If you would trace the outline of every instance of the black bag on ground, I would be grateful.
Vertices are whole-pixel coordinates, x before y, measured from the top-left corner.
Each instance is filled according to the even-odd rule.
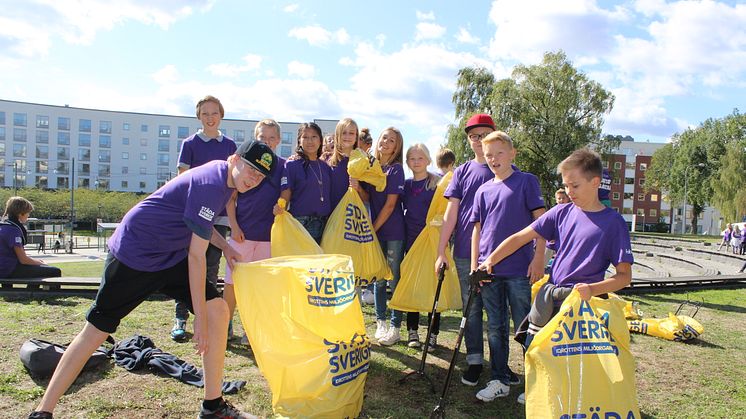
[[[37,377],[46,378],[51,377],[59,362],[67,346],[37,339],[30,339],[23,344],[20,350],[20,358],[22,363],[31,374]],[[109,349],[101,345],[92,355],[84,366],[84,370],[94,368],[100,365],[109,358]],[[113,339],[110,336],[107,340],[113,343]]]

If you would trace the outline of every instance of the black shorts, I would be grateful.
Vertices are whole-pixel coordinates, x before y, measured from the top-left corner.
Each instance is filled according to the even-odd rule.
[[[115,332],[121,320],[150,296],[155,293],[159,292],[184,303],[192,314],[193,309],[189,283],[188,259],[186,258],[170,268],[154,272],[144,272],[130,268],[109,253],[106,260],[100,286],[95,299],[86,316],[87,321],[100,330],[110,333]],[[220,296],[216,287],[205,279],[205,300],[210,300]]]

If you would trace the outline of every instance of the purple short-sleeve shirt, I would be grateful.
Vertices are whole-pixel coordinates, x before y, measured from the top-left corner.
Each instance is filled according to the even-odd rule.
[[[506,238],[530,225],[533,220],[532,211],[545,207],[538,180],[533,174],[522,172],[513,172],[510,176],[502,181],[489,181],[480,186],[474,197],[472,216],[469,220],[473,223],[479,222],[481,226],[479,248],[478,263],[483,262]],[[493,273],[498,276],[514,277],[519,276],[525,276],[534,253],[532,244],[528,243],[493,267]]]
[[[186,257],[193,232],[208,241],[211,235],[215,217],[223,211],[234,189],[227,187],[228,164],[225,160],[210,162],[179,175],[139,203],[126,214],[108,242],[111,253],[124,264],[134,269],[149,272],[159,271],[173,266]]]
[[[347,171],[349,157],[345,156],[334,166],[330,165],[331,173],[331,182],[330,200],[332,212],[335,209],[349,188],[349,175]]]
[[[551,274],[551,282],[558,286],[571,287],[578,283],[594,283],[602,281],[610,264],[617,265],[624,262],[632,264],[634,260],[632,253],[628,228],[622,216],[609,207],[597,212],[587,212],[570,203],[555,206],[531,224],[532,229],[547,240],[558,240],[558,247]]]
[[[232,138],[220,134],[217,138],[208,138],[201,130],[183,141],[178,161],[178,167],[186,169],[198,167],[210,161],[217,160],[225,160],[231,155],[235,153],[238,148]]]
[[[281,182],[281,190],[291,189],[292,194],[289,204],[289,210],[293,216],[328,216],[331,212],[330,194],[331,188],[331,170],[327,164],[321,160],[307,161],[298,158],[297,160],[287,160]]]
[[[404,191],[402,201],[406,230],[405,252],[409,250],[419,234],[425,227],[427,220],[427,213],[435,193],[435,189],[429,190],[426,189],[428,178],[422,180],[416,181],[412,178],[405,180]],[[444,199],[442,196],[438,199]]]
[[[494,175],[486,164],[482,164],[471,160],[455,169],[452,179],[444,195],[447,199],[456,198],[460,200],[455,233],[453,249],[454,257],[461,258],[470,258],[470,245],[473,225],[469,220],[471,215],[474,196],[478,188],[487,181],[493,179]]]
[[[22,231],[14,225],[4,224],[0,224],[0,277],[5,277],[14,271],[19,262],[14,248],[23,247],[23,242]]]
[[[375,221],[385,205],[388,195],[393,194],[401,196],[404,192],[404,172],[401,164],[393,163],[382,168],[386,176],[386,189],[382,192],[377,192],[373,186],[369,184],[363,184],[369,194],[370,207],[373,221]],[[389,217],[376,233],[379,240],[384,241],[388,241],[405,240],[405,230],[404,215],[400,198],[398,199],[393,211]]]
[[[271,227],[274,221],[273,208],[277,201],[280,195],[280,179],[282,176],[285,160],[278,157],[278,161],[271,175],[273,183],[266,181],[262,181],[260,185],[244,193],[239,193],[237,197],[236,210],[236,214],[237,222],[244,234],[245,239],[253,241],[270,241],[271,233]]]

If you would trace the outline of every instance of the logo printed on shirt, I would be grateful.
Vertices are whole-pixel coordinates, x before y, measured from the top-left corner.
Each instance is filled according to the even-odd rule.
[[[212,221],[215,215],[214,211],[207,207],[203,206],[202,206],[200,210],[198,216],[208,221]]]
[[[404,189],[404,185],[400,185],[399,187],[398,185],[398,189],[403,191]]]
[[[15,239],[15,243],[20,244],[22,244],[22,238],[20,237],[16,237]]]
[[[281,186],[287,185],[288,183],[288,178],[287,176],[283,176],[282,178],[281,176],[281,183],[280,181]]]
[[[632,253],[631,249],[625,249],[625,253],[629,255],[633,254]]]

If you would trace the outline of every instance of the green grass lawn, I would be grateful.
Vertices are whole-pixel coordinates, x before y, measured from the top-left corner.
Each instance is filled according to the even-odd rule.
[[[696,317],[705,326],[705,333],[693,343],[678,343],[642,335],[633,335],[631,348],[637,362],[636,377],[640,407],[643,417],[658,418],[742,417],[746,409],[746,299],[746,289],[726,289],[683,293],[666,293],[630,296],[648,316],[662,317],[687,298],[705,302]],[[31,378],[18,360],[18,349],[27,338],[36,337],[60,343],[69,342],[82,326],[91,298],[58,296],[35,300],[5,295],[0,297],[0,361],[0,417],[24,417],[37,404],[49,380]],[[58,406],[56,418],[113,418],[194,417],[203,390],[145,372],[131,373],[112,364],[82,374]],[[407,368],[418,368],[421,353],[402,344],[387,348],[373,345],[370,369],[367,378],[362,417],[377,418],[426,418],[438,400],[423,380],[417,380],[401,385],[396,382]],[[192,363],[199,363],[191,343],[174,343],[169,336],[173,313],[173,301],[153,299],[140,306],[123,321],[114,338],[120,339],[139,334],[151,337],[157,346]],[[448,416],[454,418],[524,418],[523,407],[514,401],[522,387],[513,387],[509,396],[490,403],[478,402],[473,395],[487,382],[487,374],[483,374],[479,387],[467,387],[460,383],[463,355],[461,353],[449,395]],[[229,398],[244,409],[263,416],[271,416],[271,393],[255,362],[252,351],[231,340],[226,355],[226,379],[248,379],[247,389]],[[445,345],[428,357],[427,373],[434,381],[439,391],[445,376],[460,319],[458,312],[444,314],[439,344]],[[519,346],[511,341],[510,365],[516,372],[523,372],[522,358]],[[373,306],[365,306],[364,311],[368,333],[374,333]]]

